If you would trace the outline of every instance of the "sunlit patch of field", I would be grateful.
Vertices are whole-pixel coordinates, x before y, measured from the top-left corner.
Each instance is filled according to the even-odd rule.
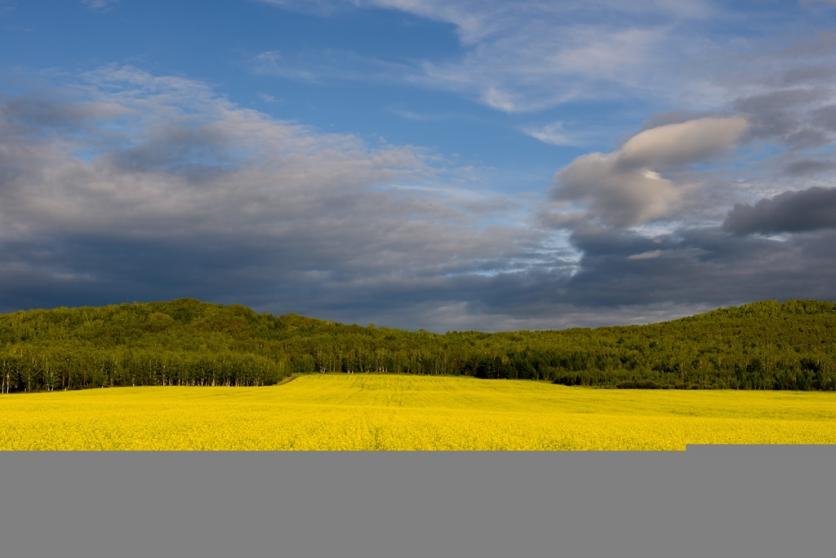
[[[472,378],[357,374],[353,375],[309,375],[280,386],[245,388],[205,387],[155,387],[115,388],[0,396],[0,450],[683,450],[688,444],[836,444],[836,393],[717,391],[613,390],[567,387],[529,381],[481,380]]]

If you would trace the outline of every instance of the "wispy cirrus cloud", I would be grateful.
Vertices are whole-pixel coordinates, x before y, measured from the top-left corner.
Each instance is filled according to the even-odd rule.
[[[567,131],[563,123],[559,121],[555,121],[541,126],[527,126],[520,129],[525,134],[544,143],[557,146],[578,146],[584,143],[580,138]]]
[[[288,53],[272,50],[259,53],[250,60],[251,67],[256,73],[306,81],[353,80],[399,82],[412,71],[409,64],[359,55],[350,51],[340,50],[301,51]]]
[[[686,23],[708,21],[718,10],[712,3],[699,0],[676,2],[649,0],[628,3],[611,1],[546,3],[529,0],[511,3],[471,0],[448,2],[433,0],[338,0],[299,4],[280,0],[261,0],[285,9],[300,9],[328,16],[346,9],[389,9],[449,24],[455,29],[463,49],[462,55],[446,61],[417,61],[399,75],[404,79],[425,86],[458,92],[492,108],[509,113],[538,111],[583,98],[611,98],[615,95],[668,96],[676,67],[684,56],[692,59],[692,73],[714,46],[695,34],[692,41],[683,41],[683,35],[693,33]],[[704,99],[709,88],[706,84],[691,80],[689,94]],[[652,80],[646,79],[652,67],[655,73]]]
[[[104,12],[109,10],[115,7],[119,0],[81,0],[82,5],[91,10],[99,12]]]

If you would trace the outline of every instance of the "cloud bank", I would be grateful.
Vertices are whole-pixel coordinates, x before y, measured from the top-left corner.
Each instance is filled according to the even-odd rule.
[[[455,275],[500,271],[511,262],[532,259],[535,232],[498,223],[491,215],[514,202],[439,183],[447,171],[435,156],[414,147],[382,145],[373,147],[350,135],[326,134],[234,105],[200,83],[175,77],[155,76],[130,67],[107,67],[85,75],[81,82],[62,88],[61,96],[9,98],[0,107],[0,238],[2,246],[0,307],[39,306],[52,299],[75,303],[133,298],[199,296],[309,313],[371,302],[375,297],[396,296],[412,289],[431,288]]]
[[[702,117],[651,127],[629,138],[617,151],[584,155],[559,172],[550,195],[555,222],[543,224],[535,211],[513,199],[457,185],[455,169],[436,155],[411,146],[370,145],[351,135],[329,134],[235,105],[201,82],[148,73],[132,67],[108,66],[85,74],[51,92],[4,99],[0,109],[0,306],[4,309],[192,296],[222,302],[237,302],[276,312],[296,312],[333,319],[435,329],[499,329],[557,327],[664,319],[719,305],[770,297],[834,297],[835,274],[832,190],[814,188],[732,208],[723,226],[694,227],[682,211],[691,185],[681,177],[690,168],[733,151],[749,132],[749,121],[742,116]],[[646,224],[675,217],[666,232],[644,230]],[[752,232],[789,232],[788,239],[765,238]]]

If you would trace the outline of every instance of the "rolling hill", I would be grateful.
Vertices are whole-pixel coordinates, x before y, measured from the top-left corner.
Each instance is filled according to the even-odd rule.
[[[562,384],[631,388],[702,388],[836,390],[836,303],[825,301],[764,301],[656,324],[556,331],[524,331],[504,333],[452,332],[444,334],[342,324],[294,315],[275,316],[256,312],[240,305],[215,305],[184,298],[175,301],[26,311],[0,315],[0,387],[3,393],[132,385],[270,385],[293,374],[315,372],[373,373],[404,373],[546,380]]]

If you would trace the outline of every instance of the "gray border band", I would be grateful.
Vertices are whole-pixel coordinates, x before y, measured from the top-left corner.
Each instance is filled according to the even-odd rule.
[[[254,558],[284,556],[295,558],[374,557],[566,557],[575,558],[637,557],[832,558],[836,553],[836,446],[695,446],[683,453],[24,453],[0,453],[0,556],[11,558],[98,557]]]

